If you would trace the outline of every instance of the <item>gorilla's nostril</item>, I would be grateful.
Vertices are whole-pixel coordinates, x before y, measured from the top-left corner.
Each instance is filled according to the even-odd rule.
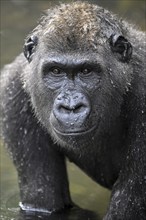
[[[75,106],[73,110],[74,113],[79,113],[83,111],[85,111],[83,110],[87,107],[86,106],[82,104],[79,104]]]
[[[58,109],[61,113],[65,113],[69,114],[70,113],[75,113],[73,114],[77,113],[81,113],[84,112],[85,108],[86,110],[86,106],[84,104],[80,104],[79,102],[79,104],[71,106],[65,105],[60,105],[58,108]]]
[[[61,105],[60,105],[58,109],[61,113],[68,113],[68,115],[71,111],[70,107],[69,106]]]

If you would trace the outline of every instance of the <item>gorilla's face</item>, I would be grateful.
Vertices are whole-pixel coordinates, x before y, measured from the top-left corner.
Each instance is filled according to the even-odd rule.
[[[103,74],[103,70],[101,64],[99,62],[95,62],[91,57],[79,54],[53,54],[52,52],[51,56],[42,59],[37,67],[36,74],[38,84],[36,87],[32,82],[32,92],[33,90],[32,100],[38,116],[43,124],[52,135],[56,137],[63,139],[67,139],[71,136],[85,136],[90,133],[98,127],[101,116],[101,112],[98,110],[97,105],[100,109],[99,102],[97,96],[100,100],[101,85]]]
[[[30,92],[33,106],[34,106],[37,116],[41,122],[57,142],[66,144],[70,143],[70,139],[75,140],[77,142],[84,138],[84,144],[86,139],[93,138],[97,132],[103,132],[111,126],[112,121],[112,117],[118,114],[122,100],[122,95],[125,88],[116,81],[116,74],[112,76],[114,71],[119,73],[121,71],[121,79],[123,76],[122,71],[111,65],[100,55],[94,53],[89,56],[81,53],[63,54],[52,52],[51,55],[45,54],[40,60],[38,55],[36,56],[29,65],[32,66],[33,71],[30,75],[29,82]],[[125,78],[119,82],[125,84]],[[122,64],[118,66],[123,69]]]
[[[130,80],[130,73],[129,66],[126,62],[130,60],[132,49],[131,51],[131,46],[124,37],[112,35],[105,45],[98,45],[98,48],[95,50],[90,46],[86,52],[83,42],[81,48],[75,48],[68,47],[63,49],[61,45],[51,45],[49,48],[49,43],[46,43],[46,39],[43,39],[37,42],[37,37],[31,37],[26,43],[25,48],[25,55],[30,63],[27,72],[30,74],[24,77],[28,88],[32,103],[38,118],[44,126],[57,142],[65,144],[70,142],[68,141],[72,139],[71,144],[73,143],[73,139],[77,142],[84,138],[84,142],[85,144],[87,139],[94,139],[95,135],[103,133],[111,129],[113,119],[119,116],[124,94],[128,88],[128,84]],[[85,46],[89,42],[84,42]]]

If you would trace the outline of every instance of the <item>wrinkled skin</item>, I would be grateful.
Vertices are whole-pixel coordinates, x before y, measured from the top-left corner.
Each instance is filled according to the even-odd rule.
[[[97,6],[79,2],[68,5],[62,5],[48,11],[46,15],[41,22],[27,38],[24,47],[24,54],[19,55],[12,64],[5,66],[2,73],[2,107],[3,135],[18,172],[21,198],[21,208],[25,210],[40,211],[50,213],[73,206],[70,196],[69,191],[65,160],[66,157],[77,165],[94,180],[103,186],[112,189],[111,200],[104,220],[146,220],[146,90],[146,81],[144,41],[144,33],[136,30],[123,20],[119,22],[117,18],[109,12]]]

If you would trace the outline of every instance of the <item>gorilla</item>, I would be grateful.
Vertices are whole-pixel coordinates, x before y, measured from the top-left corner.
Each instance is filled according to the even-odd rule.
[[[70,197],[66,166],[66,158],[73,162],[95,181],[101,185],[112,190],[110,202],[104,220],[146,220],[146,94],[145,33],[138,30],[126,21],[119,19],[109,11],[90,3],[77,1],[70,4],[62,4],[48,10],[37,26],[26,38],[24,48],[24,54],[20,54],[12,63],[3,68],[1,78],[1,103],[3,137],[18,172],[21,199],[20,206],[22,210],[40,212],[51,213],[74,206]]]

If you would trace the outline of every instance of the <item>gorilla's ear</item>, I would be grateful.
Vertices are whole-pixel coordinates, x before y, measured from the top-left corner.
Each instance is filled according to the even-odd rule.
[[[31,62],[33,53],[34,53],[35,49],[36,46],[38,42],[38,38],[36,36],[33,36],[29,37],[26,41],[24,45],[24,49],[23,47],[24,51],[24,54],[26,58],[29,62]]]
[[[128,42],[128,40],[121,35],[119,35],[113,34],[109,39],[110,44],[112,51],[119,54],[119,59],[124,62],[128,62],[131,58],[132,54],[132,46],[130,42]]]

